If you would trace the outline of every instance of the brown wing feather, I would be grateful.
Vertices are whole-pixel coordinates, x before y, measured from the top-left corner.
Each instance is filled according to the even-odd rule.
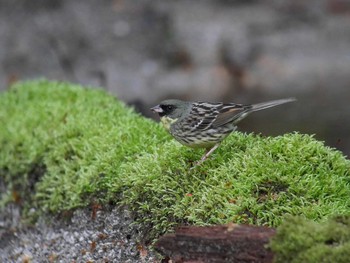
[[[215,120],[212,124],[213,127],[218,127],[226,124],[230,122],[231,122],[237,118],[238,118],[244,113],[246,109],[243,105],[238,105],[236,104],[231,106],[225,107],[219,112]]]

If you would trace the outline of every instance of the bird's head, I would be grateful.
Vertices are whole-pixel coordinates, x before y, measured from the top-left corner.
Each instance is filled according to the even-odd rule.
[[[172,124],[176,122],[179,118],[186,116],[191,109],[191,103],[189,102],[173,99],[169,99],[171,100],[166,100],[162,101],[159,105],[154,106],[151,110],[159,115],[161,119],[161,121],[166,129],[169,130],[171,125]]]
[[[173,119],[177,119],[181,117],[185,114],[190,110],[190,102],[183,101],[174,99],[169,99],[171,100],[165,100],[163,101],[158,105],[150,109],[154,112],[159,114],[158,115],[162,118],[163,117],[167,117]]]

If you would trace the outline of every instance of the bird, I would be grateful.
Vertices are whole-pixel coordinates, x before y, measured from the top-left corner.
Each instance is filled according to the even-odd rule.
[[[295,101],[295,98],[287,98],[254,104],[243,104],[215,102],[200,102],[186,101],[175,99],[170,99],[164,100],[157,105],[151,108],[153,112],[158,114],[161,122],[166,130],[179,142],[184,145],[193,148],[205,148],[206,150],[204,154],[195,166],[200,165],[219,147],[221,142],[232,132],[236,130],[238,121],[239,122],[253,112],[262,110]]]

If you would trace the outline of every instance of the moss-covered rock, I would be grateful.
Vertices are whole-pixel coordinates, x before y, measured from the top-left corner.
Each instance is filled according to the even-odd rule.
[[[302,217],[292,217],[288,216],[282,225],[278,227],[277,235],[273,239],[270,246],[275,253],[275,263],[283,263],[287,262],[292,263],[297,263],[301,262],[306,263],[322,262],[327,263],[348,263],[350,258],[350,216],[338,216],[321,223],[317,223],[306,219]]]
[[[0,121],[1,125],[0,136],[0,171],[11,191],[16,191],[19,198],[25,200],[32,194],[38,208],[43,211],[55,212],[89,204],[92,196],[105,198],[104,193],[111,191],[107,177],[119,180],[121,164],[126,161],[133,161],[138,155],[146,150],[150,153],[156,144],[161,144],[169,138],[163,130],[153,122],[138,115],[133,110],[100,89],[86,89],[80,86],[62,83],[43,81],[34,81],[15,85],[8,91],[0,95]],[[12,193],[4,198],[13,197]]]
[[[33,207],[38,211],[49,212],[58,212],[95,202],[114,202],[128,205],[140,222],[151,228],[151,233],[157,235],[180,223],[190,223],[200,225],[233,222],[275,226],[280,224],[285,214],[302,215],[309,219],[318,220],[336,214],[348,214],[350,209],[350,162],[340,152],[325,146],[311,136],[294,133],[272,138],[236,132],[230,135],[216,152],[202,166],[190,170],[192,163],[200,158],[203,151],[186,148],[172,139],[160,125],[137,114],[133,110],[103,91],[70,84],[44,81],[18,83],[8,91],[0,94],[0,177],[7,186],[8,192],[1,194],[1,203],[19,199],[27,209]]]
[[[123,174],[123,186],[129,190],[124,192],[124,201],[143,216],[142,221],[157,222],[155,227],[164,226],[163,232],[170,223],[187,222],[198,225],[211,224],[222,224],[231,221],[242,223],[251,223],[260,225],[279,226],[285,214],[302,215],[309,219],[318,220],[333,214],[350,214],[350,201],[348,197],[350,193],[350,162],[343,157],[341,153],[324,146],[322,142],[317,141],[310,136],[297,134],[287,134],[283,136],[265,138],[251,134],[233,133],[223,144],[212,157],[202,167],[189,171],[189,160],[194,160],[200,158],[200,152],[193,157],[193,150],[185,148],[173,141],[157,146],[158,150],[154,153],[142,155],[136,163],[123,163],[121,170]]]

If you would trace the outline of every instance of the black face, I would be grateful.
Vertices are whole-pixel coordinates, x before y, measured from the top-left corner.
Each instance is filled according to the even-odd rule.
[[[175,106],[170,104],[161,104],[159,105],[160,107],[163,111],[164,112],[159,112],[159,116],[162,117],[168,115],[173,112],[173,111],[175,108]]]

